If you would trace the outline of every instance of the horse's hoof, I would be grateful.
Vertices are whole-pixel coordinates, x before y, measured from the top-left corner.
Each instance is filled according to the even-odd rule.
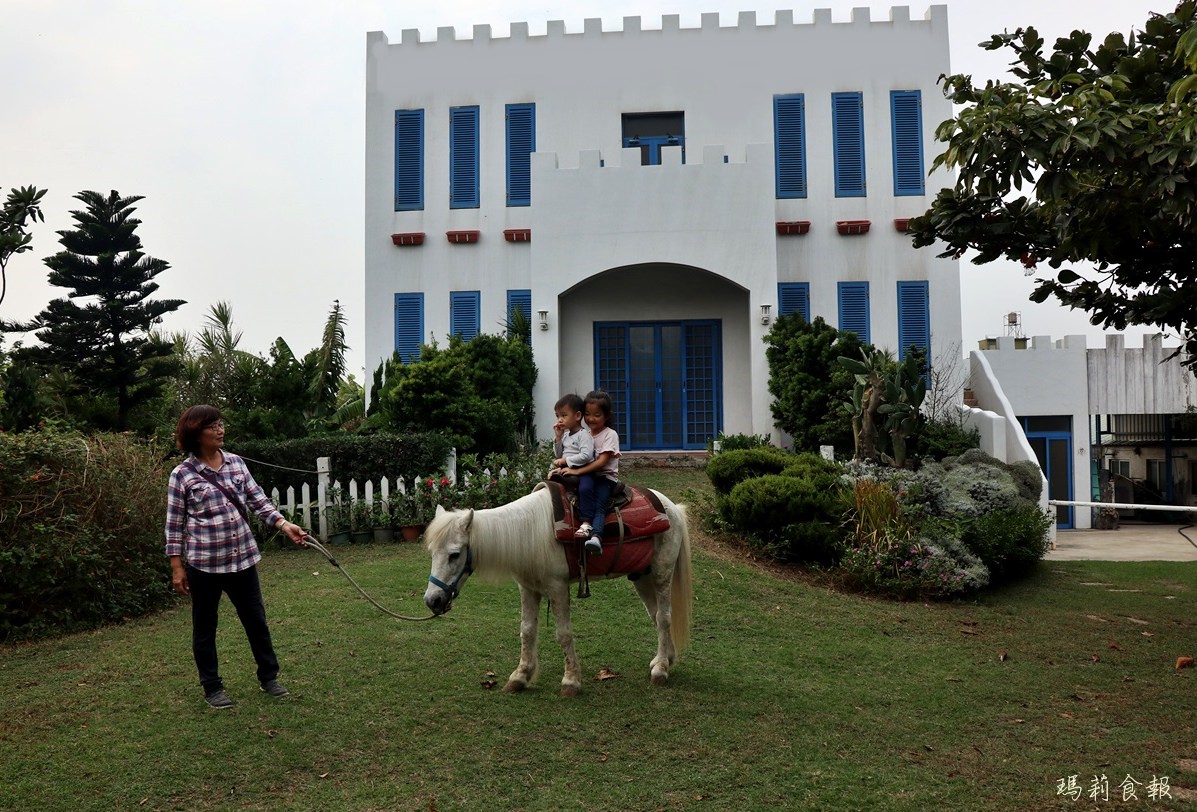
[[[654,673],[651,677],[651,684],[655,686],[664,686],[668,680],[668,674],[660,674]]]
[[[523,691],[527,687],[526,683],[514,680],[511,680],[506,683],[502,689],[503,692],[508,693],[518,693]]]
[[[574,698],[578,696],[580,692],[579,686],[575,685],[570,685],[562,684],[560,691],[560,696],[564,698]]]

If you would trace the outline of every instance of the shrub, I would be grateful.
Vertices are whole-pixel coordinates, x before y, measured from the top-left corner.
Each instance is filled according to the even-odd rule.
[[[1051,515],[1043,512],[1037,505],[1024,505],[1016,507],[983,513],[971,518],[964,526],[963,541],[989,568],[993,583],[1003,582],[1024,574],[1043,558],[1048,545],[1048,532],[1053,520]]]
[[[316,484],[315,464],[318,457],[329,456],[332,468],[331,478],[346,486],[352,478],[360,483],[385,477],[401,477],[406,480],[434,473],[442,474],[452,443],[436,433],[412,433],[410,434],[330,435],[283,441],[236,442],[235,436],[229,441],[228,450],[268,464],[246,461],[254,478],[268,493],[276,486],[282,494],[288,486],[295,487],[297,492],[303,483]]]
[[[979,447],[981,433],[974,427],[965,428],[959,421],[941,420],[927,420],[920,428],[919,432],[912,439],[912,453],[923,460],[941,460],[947,457],[956,456]]]
[[[770,446],[724,452],[709,458],[706,467],[706,472],[716,491],[722,495],[728,495],[734,487],[745,480],[770,474],[779,474],[796,459],[790,452]]]
[[[827,563],[835,561],[842,538],[840,523],[845,506],[839,489],[828,490],[817,486],[811,479],[773,474],[746,479],[735,486],[720,502],[721,513],[728,523],[748,536],[750,544],[776,561]]]
[[[125,435],[84,435],[74,432],[47,429],[19,434],[0,433],[0,621],[0,640],[25,639],[89,628],[158,610],[172,603],[168,562],[163,553],[163,500],[169,471],[161,451]]]
[[[714,454],[714,443],[719,442],[720,452],[723,452],[753,448],[767,447],[772,445],[769,435],[752,435],[740,434],[726,435],[721,433],[706,445],[708,454]]]

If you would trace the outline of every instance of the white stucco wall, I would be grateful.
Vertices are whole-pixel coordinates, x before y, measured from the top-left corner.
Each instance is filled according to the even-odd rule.
[[[483,330],[495,332],[506,316],[506,290],[531,288],[534,310],[549,310],[550,330],[532,332],[539,377],[535,395],[539,431],[547,435],[553,402],[562,391],[589,389],[594,379],[592,321],[611,319],[718,319],[722,320],[725,432],[772,433],[760,306],[768,303],[777,314],[777,282],[810,282],[812,314],[837,325],[836,281],[869,280],[872,341],[892,348],[897,342],[897,281],[929,280],[934,359],[961,341],[958,264],[912,248],[892,220],[919,215],[950,177],[941,170],[929,179],[924,196],[894,197],[889,91],[921,89],[925,166],[939,153],[932,137],[937,124],[953,114],[936,81],[949,68],[946,6],[932,6],[921,20],[901,6],[875,21],[868,9],[855,9],[849,20],[835,20],[827,9],[799,22],[787,11],[768,21],[743,12],[734,26],[720,27],[718,14],[703,14],[699,28],[682,29],[677,16],[664,16],[658,26],[627,16],[619,31],[603,31],[599,20],[587,20],[577,33],[552,20],[544,35],[530,35],[527,23],[512,23],[510,37],[492,37],[489,26],[474,26],[469,39],[446,27],[425,43],[416,30],[405,30],[394,44],[380,31],[367,35],[365,247],[366,357],[371,368],[394,350],[394,293],[424,292],[425,341],[446,337],[450,291],[480,290]],[[835,198],[831,162],[831,93],[863,92],[868,196]],[[805,93],[808,197],[778,201],[774,190],[773,95]],[[481,206],[449,210],[447,125],[451,106],[479,105]],[[419,108],[425,115],[424,210],[393,211],[394,111]],[[510,103],[536,103],[536,153],[533,157],[531,207],[507,207],[505,198],[504,109]],[[638,152],[621,146],[621,116],[625,113],[684,111],[686,154],[666,147],[661,166],[640,166]],[[811,220],[810,234],[778,238],[774,223],[787,220]],[[871,219],[870,234],[838,236],[835,220]],[[478,244],[450,245],[443,234],[450,229],[480,230]],[[402,249],[391,244],[391,233],[425,232],[425,245]],[[531,243],[504,242],[506,228],[532,228]],[[630,279],[645,291],[632,296]]]

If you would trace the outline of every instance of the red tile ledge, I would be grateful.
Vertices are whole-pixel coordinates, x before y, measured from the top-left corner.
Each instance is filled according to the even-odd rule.
[[[836,222],[837,230],[840,235],[856,235],[868,233],[871,226],[871,221],[867,220],[842,220]]]
[[[392,242],[396,246],[405,247],[422,245],[425,238],[425,232],[413,232],[411,233],[395,233],[391,235]]]
[[[513,229],[505,229],[503,232],[505,240],[509,242],[530,242],[531,238],[531,228],[515,228]]]
[[[480,235],[480,231],[476,230],[451,230],[446,232],[446,236],[449,242],[454,244],[467,243],[474,243],[478,242]]]
[[[799,221],[780,221],[776,222],[776,231],[779,236],[802,235],[808,233],[811,225],[811,221],[801,220]]]

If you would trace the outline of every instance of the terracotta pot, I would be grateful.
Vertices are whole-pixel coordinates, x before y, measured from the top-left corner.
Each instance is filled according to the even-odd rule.
[[[406,525],[399,528],[404,541],[414,541],[420,536],[424,528],[423,525]]]

